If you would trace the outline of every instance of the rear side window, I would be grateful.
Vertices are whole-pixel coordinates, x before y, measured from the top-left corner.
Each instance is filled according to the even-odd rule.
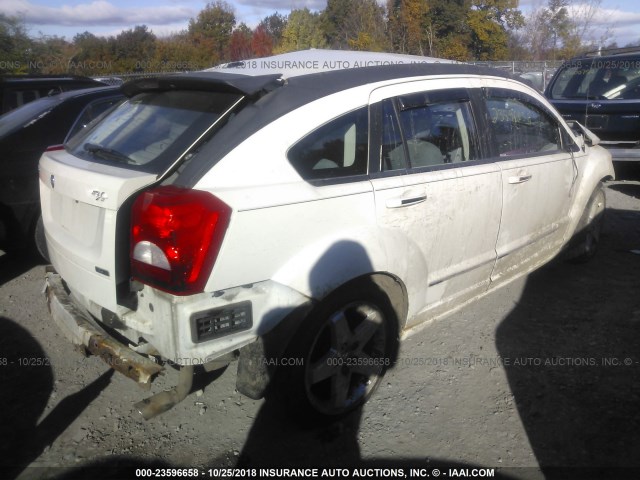
[[[153,91],[139,94],[110,112],[104,119],[72,138],[67,145],[67,149],[76,156],[101,163],[127,165],[131,168],[156,173],[163,172],[184,153],[226,112],[240,99],[240,95],[228,93],[197,91]]]
[[[304,180],[328,179],[358,175],[367,174],[368,136],[368,107],[363,107],[333,120],[309,134],[288,150],[287,156],[291,164]]]
[[[489,115],[490,124],[496,143],[497,154],[501,157],[511,157],[523,155],[545,154],[560,150],[561,146],[559,125],[542,107],[515,92],[497,91],[490,93],[486,99],[486,104]]]
[[[381,163],[383,171],[389,171],[407,168],[431,167],[477,160],[479,156],[477,140],[471,106],[467,92],[461,89],[417,93],[383,101],[382,108],[382,130]]]

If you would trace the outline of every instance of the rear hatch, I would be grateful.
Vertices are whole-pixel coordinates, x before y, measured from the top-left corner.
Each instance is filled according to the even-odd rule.
[[[260,80],[239,81],[234,84],[232,76],[192,74],[137,81],[122,87],[130,99],[116,108],[100,121],[80,132],[61,149],[49,149],[40,160],[40,190],[44,224],[52,264],[86,308],[93,312],[102,308],[121,315],[128,309],[129,283],[129,250],[130,210],[137,192],[157,183],[170,183],[169,177],[202,143],[208,140],[231,113],[242,107],[247,98],[260,89]]]
[[[566,120],[576,120],[597,134],[604,146],[620,148],[634,148],[640,144],[640,55],[617,55],[609,57],[597,57],[573,60],[562,66],[552,80],[546,93],[551,102]]]

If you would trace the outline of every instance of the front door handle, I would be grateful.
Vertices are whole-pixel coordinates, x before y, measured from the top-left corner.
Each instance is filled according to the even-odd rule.
[[[426,195],[421,195],[419,196],[411,197],[409,198],[405,197],[401,197],[391,198],[386,201],[386,208],[396,208],[405,207],[417,204],[426,201],[427,197]]]
[[[511,184],[518,184],[523,183],[528,181],[532,178],[532,174],[527,174],[525,175],[521,175],[509,177],[508,181],[510,185]]]

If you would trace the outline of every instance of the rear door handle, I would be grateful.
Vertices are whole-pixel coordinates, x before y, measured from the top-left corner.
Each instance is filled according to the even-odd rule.
[[[426,201],[427,197],[426,195],[419,195],[421,196],[409,197],[410,198],[405,197],[401,197],[391,198],[386,200],[386,208],[396,208],[405,207],[417,204]]]
[[[532,174],[527,174],[525,175],[513,176],[508,179],[509,184],[518,184],[523,183],[528,181],[532,178]]]

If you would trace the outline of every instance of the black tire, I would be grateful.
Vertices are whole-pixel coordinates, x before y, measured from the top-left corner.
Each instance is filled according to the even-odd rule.
[[[592,259],[597,252],[604,220],[606,207],[606,198],[603,184],[601,182],[594,190],[586,206],[577,228],[576,233],[568,252],[568,259],[573,263],[584,263]]]
[[[366,282],[333,293],[318,305],[305,321],[290,343],[285,355],[289,365],[281,365],[276,372],[276,387],[278,400],[283,401],[288,413],[308,424],[329,417],[339,417],[356,409],[365,403],[375,391],[388,367],[394,362],[397,345],[397,318],[386,294],[374,284]]]
[[[49,263],[48,247],[47,247],[44,229],[42,217],[43,216],[39,215],[34,230],[34,240],[35,246],[40,256]]]

